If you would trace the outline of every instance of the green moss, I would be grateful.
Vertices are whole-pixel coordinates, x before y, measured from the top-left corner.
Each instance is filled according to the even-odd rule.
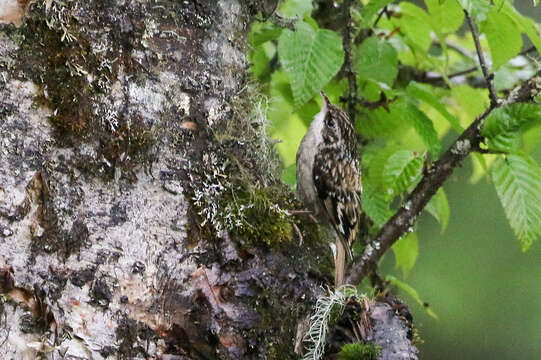
[[[376,360],[381,353],[381,347],[370,343],[350,343],[343,346],[338,354],[338,360]]]
[[[265,353],[266,359],[278,360],[299,359],[294,350],[293,343],[289,341],[283,341],[283,339],[291,339],[295,337],[296,321],[301,315],[306,314],[309,310],[307,306],[301,303],[290,304],[292,306],[284,306],[284,300],[279,298],[277,293],[269,289],[262,289],[254,303],[252,305],[261,317],[261,319],[257,327],[251,330],[263,336],[267,345]],[[253,338],[253,333],[247,335]]]
[[[266,355],[266,359],[273,360],[294,360],[299,358],[292,350],[292,346],[290,344],[278,343],[269,344]]]
[[[240,236],[249,245],[265,244],[271,247],[279,246],[287,244],[291,242],[293,238],[293,231],[290,217],[288,216],[287,211],[291,206],[289,203],[285,189],[282,185],[279,184],[263,188],[252,188],[244,189],[223,198],[225,212],[230,214],[235,217],[241,226],[232,228],[233,233]]]

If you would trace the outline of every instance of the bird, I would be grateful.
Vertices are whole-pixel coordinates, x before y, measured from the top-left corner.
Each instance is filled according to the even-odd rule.
[[[352,260],[351,246],[359,230],[362,210],[361,203],[362,184],[360,167],[357,156],[357,137],[353,123],[346,112],[331,103],[325,93],[320,92],[323,100],[321,110],[316,114],[300,144],[296,156],[297,197],[302,201],[304,205],[318,220],[330,225],[334,231],[336,240],[335,263],[335,288],[343,285],[345,273],[346,255]]]

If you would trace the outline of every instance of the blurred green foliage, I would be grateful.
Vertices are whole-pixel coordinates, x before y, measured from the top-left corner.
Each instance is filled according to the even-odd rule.
[[[510,0],[429,0],[419,1],[364,0],[353,2],[351,14],[354,24],[353,67],[359,98],[354,125],[362,139],[363,209],[373,221],[372,235],[381,228],[420,180],[424,171],[491,103],[483,80],[472,35],[465,23],[464,8],[471,15],[481,36],[480,40],[499,96],[505,97],[510,90],[533,75],[540,67],[532,52],[523,51],[531,46],[541,49],[540,26],[530,17],[522,15]],[[490,218],[493,208],[484,206],[485,198],[474,191],[480,187],[485,195],[489,186],[500,201],[498,229],[507,243],[497,247],[528,250],[541,233],[541,169],[533,156],[541,142],[541,109],[537,103],[505,106],[498,109],[487,119],[482,133],[485,138],[484,149],[492,154],[473,153],[467,171],[460,170],[462,193],[456,185],[452,194],[440,188],[425,209],[440,225],[436,232],[432,221],[424,220],[429,230],[416,226],[393,246],[395,269],[390,269],[388,255],[383,268],[389,273],[401,272],[387,278],[434,317],[435,313],[420,300],[433,295],[432,303],[455,302],[449,307],[467,304],[472,293],[444,291],[435,295],[433,289],[442,281],[457,281],[461,278],[476,278],[479,271],[473,259],[479,254],[474,245],[489,246],[491,239],[473,235],[486,227],[472,222],[464,222],[464,213],[475,208]],[[343,69],[345,53],[342,41],[344,30],[342,1],[336,1],[324,9],[325,1],[282,0],[274,17],[254,24],[250,36],[252,73],[269,99],[268,117],[271,124],[271,136],[282,141],[276,145],[284,165],[282,180],[295,188],[295,155],[300,142],[322,103],[318,93],[323,89],[334,103],[339,104],[349,95],[347,72]],[[468,243],[463,252],[456,244],[454,252],[436,254],[433,261],[424,263],[425,279],[414,264],[432,250],[424,247],[445,238],[451,243],[459,235],[461,244]],[[451,264],[464,264],[455,276],[437,277]],[[434,305],[442,322],[458,315]],[[507,240],[510,228],[522,246]],[[484,279],[492,286],[500,279]],[[464,152],[469,150],[470,143],[463,143]],[[464,326],[476,327],[471,321]],[[508,304],[502,304],[503,312]]]

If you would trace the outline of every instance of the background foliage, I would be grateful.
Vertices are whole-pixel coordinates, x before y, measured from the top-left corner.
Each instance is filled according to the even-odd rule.
[[[539,316],[534,312],[541,300],[539,280],[535,285],[531,280],[540,264],[535,262],[538,246],[525,255],[518,253],[530,249],[541,233],[541,169],[538,164],[541,135],[541,108],[536,104],[515,104],[496,109],[486,121],[482,133],[487,139],[482,150],[491,154],[474,153],[446,187],[440,189],[427,206],[419,224],[393,246],[394,260],[388,255],[383,262],[384,272],[409,300],[420,317],[421,335],[426,341],[425,357],[434,359],[444,347],[456,346],[452,358],[475,358],[492,351],[499,358],[534,358],[525,354],[539,353]],[[491,103],[479,66],[472,35],[465,23],[464,9],[468,11],[478,28],[482,47],[494,77],[495,89],[502,98],[515,86],[539,70],[538,51],[541,47],[540,27],[533,19],[522,14],[540,10],[531,1],[485,0],[427,0],[423,1],[353,0],[352,15],[354,23],[353,68],[359,95],[355,127],[362,138],[363,208],[374,222],[371,233],[376,233],[397,208],[406,194],[417,184],[427,163],[437,160],[438,156]],[[345,29],[339,1],[328,7],[325,1],[288,0],[281,2],[273,15],[253,25],[250,38],[252,71],[268,97],[272,136],[282,141],[277,146],[284,165],[282,180],[295,188],[295,155],[300,141],[321,103],[318,93],[323,89],[337,105],[349,95],[347,72],[343,68],[345,53],[342,41]],[[517,332],[506,340],[507,326]],[[509,338],[515,339],[521,346],[510,346]],[[425,300],[430,301],[431,307],[422,306]],[[515,236],[519,243],[509,241]]]

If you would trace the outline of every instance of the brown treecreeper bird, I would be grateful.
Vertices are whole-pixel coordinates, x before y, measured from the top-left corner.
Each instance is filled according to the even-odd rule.
[[[322,91],[323,103],[321,111],[316,115],[302,141],[297,152],[296,174],[297,180],[297,195],[307,208],[319,219],[330,223],[336,234],[335,273],[335,287],[341,286],[344,280],[346,260],[346,253],[351,260],[351,245],[357,234],[359,227],[361,212],[361,202],[360,198],[362,189],[361,178],[357,156],[357,138],[352,121],[345,112],[330,102],[326,95]]]

